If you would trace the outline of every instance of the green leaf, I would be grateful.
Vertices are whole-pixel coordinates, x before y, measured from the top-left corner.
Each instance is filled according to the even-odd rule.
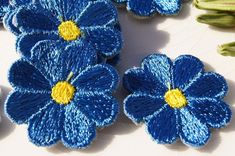
[[[198,16],[197,19],[198,22],[208,24],[214,26],[220,27],[224,27],[228,28],[231,27],[235,27],[235,15],[230,13],[222,12],[224,13],[217,12],[213,12],[215,13],[211,13],[203,14]]]
[[[231,43],[224,44],[219,46],[218,48],[218,52],[222,55],[227,56],[235,56],[235,42],[231,42]]]
[[[194,0],[194,5],[198,8],[200,9],[211,10],[224,11],[235,12],[235,0]]]

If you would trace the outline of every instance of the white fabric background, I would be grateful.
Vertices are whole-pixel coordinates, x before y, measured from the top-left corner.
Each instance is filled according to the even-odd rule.
[[[39,148],[30,143],[27,138],[26,130],[27,126],[23,125],[17,126],[13,125],[3,114],[3,102],[11,88],[7,80],[7,74],[10,66],[19,56],[14,52],[15,40],[13,35],[0,27],[0,84],[3,94],[1,100],[1,108],[2,122],[0,125],[0,155],[7,155],[44,156],[61,155],[79,156],[88,155],[105,156],[134,155],[138,156],[143,155],[149,156],[154,155],[174,156],[178,155],[203,156],[212,154],[215,156],[230,154],[234,151],[235,133],[235,120],[232,120],[231,124],[226,128],[222,130],[213,130],[212,138],[208,145],[201,149],[192,149],[187,147],[180,142],[168,146],[155,144],[147,134],[144,125],[140,126],[135,125],[122,114],[114,125],[103,130],[98,130],[98,136],[96,140],[89,149],[81,151],[77,150],[72,151],[65,148],[60,144],[50,148]],[[235,98],[234,94],[235,90],[235,58],[222,56],[216,52],[217,44],[235,41],[234,29],[226,30],[209,27],[206,25],[200,24],[195,21],[195,17],[202,12],[192,7],[191,4],[186,4],[183,8],[179,16],[171,17],[166,17],[156,16],[150,20],[137,20],[123,10],[120,11],[120,19],[125,41],[125,46],[122,52],[122,59],[120,63],[117,67],[121,75],[127,69],[134,66],[139,66],[140,61],[146,56],[157,51],[166,54],[173,59],[182,54],[191,54],[200,58],[205,64],[208,71],[216,71],[222,75],[227,79],[230,89],[229,95],[225,98],[226,102],[230,104],[235,114]],[[126,93],[120,86],[117,95],[121,103]]]

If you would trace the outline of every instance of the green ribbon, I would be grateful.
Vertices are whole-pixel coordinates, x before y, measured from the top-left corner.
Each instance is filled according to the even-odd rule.
[[[204,23],[210,25],[219,27],[223,27],[228,28],[235,27],[235,15],[230,13],[222,12],[213,12],[215,13],[211,12],[213,13],[202,14],[197,17],[197,21],[201,23]]]
[[[226,56],[235,56],[235,42],[230,42],[232,43],[228,43],[218,46],[218,51],[221,55]]]
[[[224,11],[235,12],[235,1],[233,0],[194,0],[194,4],[197,8],[207,10]]]
[[[235,29],[235,0],[194,0],[194,4],[197,8],[209,11],[208,13],[199,15],[197,18],[197,21],[201,23],[203,23],[214,26],[219,27],[229,28],[234,27]],[[226,56],[235,56],[235,42],[230,42],[232,43],[228,43],[218,46],[218,51],[221,55]]]

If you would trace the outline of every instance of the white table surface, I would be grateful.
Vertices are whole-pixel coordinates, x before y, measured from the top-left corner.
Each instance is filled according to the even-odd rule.
[[[96,140],[88,150],[68,150],[60,144],[49,148],[36,147],[27,140],[26,125],[17,126],[11,123],[3,114],[3,103],[7,95],[11,88],[7,80],[8,69],[13,62],[20,57],[15,52],[15,39],[13,35],[5,30],[1,26],[0,31],[0,84],[3,94],[1,100],[1,108],[2,122],[0,125],[0,154],[5,155],[44,156],[60,155],[73,156],[77,155],[116,156],[132,155],[141,156],[161,155],[168,156],[184,155],[201,156],[208,155],[219,156],[223,154],[231,155],[234,150],[235,134],[235,120],[232,119],[231,124],[223,130],[213,130],[212,137],[208,145],[201,149],[193,149],[183,145],[180,141],[173,145],[159,145],[152,141],[145,131],[145,125],[137,126],[134,124],[122,114],[114,125],[105,129],[98,131],[98,136]],[[189,4],[186,4],[179,16],[171,17],[166,17],[156,16],[151,20],[137,20],[125,11],[120,11],[120,20],[125,40],[125,46],[122,52],[122,59],[117,68],[122,76],[125,70],[133,66],[139,66],[140,61],[146,56],[157,51],[166,54],[173,59],[182,54],[191,54],[200,58],[206,65],[206,69],[210,71],[215,71],[221,74],[227,79],[230,89],[229,95],[225,98],[226,102],[230,104],[233,111],[235,114],[235,58],[222,56],[216,52],[217,44],[235,41],[235,37],[234,30],[224,30],[210,27],[196,22],[195,18],[201,11],[194,8]],[[117,95],[121,102],[126,95],[126,93],[120,86]]]

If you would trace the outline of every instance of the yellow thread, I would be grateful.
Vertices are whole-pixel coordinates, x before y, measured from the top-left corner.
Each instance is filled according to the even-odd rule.
[[[71,21],[66,21],[61,23],[58,28],[59,34],[64,40],[69,41],[76,40],[81,34],[80,28],[76,25],[76,23],[70,20]]]
[[[168,90],[165,94],[164,97],[166,102],[173,108],[181,108],[187,105],[187,100],[185,96],[183,95],[182,91],[177,88],[177,89]]]
[[[62,81],[58,82],[52,89],[52,91],[51,95],[52,99],[56,101],[59,104],[66,104],[70,103],[70,102],[74,96],[75,88],[71,84],[66,81]]]

